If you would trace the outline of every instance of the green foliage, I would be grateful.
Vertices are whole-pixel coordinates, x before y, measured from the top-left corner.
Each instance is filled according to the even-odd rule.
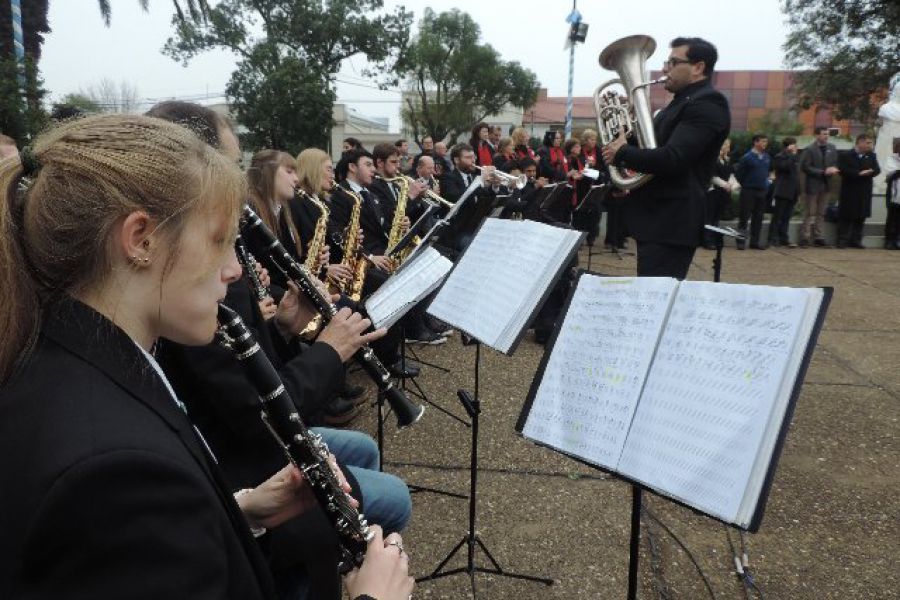
[[[408,39],[412,16],[401,7],[388,14],[371,14],[383,8],[383,0],[222,0],[209,9],[204,22],[184,22],[174,17],[175,35],[166,42],[164,53],[185,64],[200,53],[216,49],[231,51],[239,57],[238,66],[227,85],[226,94],[239,122],[249,130],[243,137],[251,149],[269,147],[295,152],[306,147],[327,148],[332,120],[332,107],[335,99],[334,80],[344,59],[362,52],[373,66],[371,75],[382,74],[382,84],[396,83],[391,72]]]
[[[761,132],[767,135],[773,140],[776,135],[789,136],[797,136],[802,134],[804,130],[803,124],[796,120],[796,117],[790,113],[785,111],[778,111],[768,110],[760,118],[756,119],[751,123],[750,128],[752,132]]]
[[[97,113],[102,111],[101,107],[89,97],[81,93],[70,93],[65,95],[60,103],[54,104],[54,108],[59,105],[67,105],[81,110],[86,113]]]
[[[47,116],[41,105],[41,101],[46,93],[42,86],[42,81],[38,76],[33,60],[26,58],[26,101],[19,90],[17,62],[13,59],[0,60],[0,132],[13,137],[20,146],[30,141],[46,124]]]
[[[417,141],[427,133],[435,139],[454,139],[488,115],[500,112],[507,103],[524,109],[533,105],[536,100],[539,85],[536,75],[516,62],[505,62],[490,45],[479,43],[480,29],[470,16],[456,9],[438,14],[427,8],[419,25],[419,32],[396,69],[405,80],[412,93],[406,96],[403,117],[411,126]]]
[[[802,71],[796,75],[796,89],[799,107],[807,108],[816,103],[833,108],[838,118],[856,119],[867,125],[872,124],[890,77],[900,68],[900,2],[893,0],[782,0],[790,31],[784,49],[788,66]]]
[[[198,22],[202,20],[209,11],[207,0],[184,0],[189,16],[193,21]],[[109,27],[111,23],[111,0],[98,0],[98,6],[103,20],[106,27]],[[185,21],[184,9],[179,0],[172,0],[174,6],[176,17],[181,21]],[[138,0],[139,7],[145,12],[149,12],[149,0]]]

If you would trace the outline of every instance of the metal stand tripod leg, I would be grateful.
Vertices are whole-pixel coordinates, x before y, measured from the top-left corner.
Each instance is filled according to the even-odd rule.
[[[542,583],[546,585],[552,585],[552,579],[504,571],[476,532],[477,485],[478,459],[477,455],[480,407],[480,401],[478,397],[479,383],[480,343],[476,343],[475,380],[475,393],[474,398],[464,390],[458,390],[457,394],[471,420],[470,492],[469,497],[469,524],[467,533],[429,575],[417,579],[418,582],[436,579],[460,573],[468,573],[472,589],[473,597],[477,597],[475,578],[476,573],[490,574]],[[465,544],[467,548],[467,562],[465,567],[442,571],[443,567],[454,557]],[[491,563],[491,568],[475,566],[475,553],[476,547],[480,548]]]

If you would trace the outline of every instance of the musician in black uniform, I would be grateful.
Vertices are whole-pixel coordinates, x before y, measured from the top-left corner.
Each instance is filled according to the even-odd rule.
[[[623,135],[602,150],[605,162],[655,176],[648,183],[632,191],[625,200],[625,214],[628,231],[638,242],[638,275],[686,278],[697,245],[701,244],[705,213],[705,193],[713,172],[719,150],[730,129],[730,116],[727,99],[712,87],[711,80],[718,53],[712,44],[699,38],[678,38],[671,42],[671,51],[663,70],[668,77],[665,88],[676,95],[672,100],[653,120],[658,148],[644,149],[628,145]]]
[[[467,206],[461,209],[456,215],[453,222],[440,236],[440,243],[454,253],[461,253],[468,245],[483,220],[490,212],[494,205],[499,181],[494,174],[494,166],[484,166],[481,172],[481,185],[473,192],[474,198],[467,199]],[[440,182],[443,198],[454,203],[460,199],[478,175],[475,168],[475,154],[470,144],[460,143],[451,148],[451,159],[454,165],[454,169],[442,177]]]
[[[163,339],[157,347],[157,355],[177,394],[184,399],[192,418],[200,427],[233,489],[251,486],[270,466],[284,461],[283,454],[259,418],[257,393],[230,352],[216,345],[189,347]],[[372,342],[379,334],[359,335],[367,323],[342,312],[321,332],[314,345],[299,344],[292,332],[301,331],[309,319],[310,311],[291,291],[282,298],[276,318],[265,323],[255,303],[256,298],[246,277],[229,284],[225,303],[239,314],[276,368],[306,425],[318,425],[335,402],[334,398],[343,383],[343,364],[363,343]],[[280,596],[297,597],[303,587],[314,598],[339,598],[341,584],[335,568],[339,556],[337,536],[319,506],[273,530],[268,537],[268,557]],[[367,518],[389,530],[402,530],[409,518],[411,505],[406,485],[396,477],[378,472],[378,448],[370,437],[360,433],[314,427],[337,457],[357,498],[364,501]],[[203,131],[199,124],[206,123],[205,140],[236,162],[239,152],[235,134],[215,113],[197,105],[165,102],[152,108],[150,114],[185,125],[197,132]],[[275,169],[266,169],[270,177],[275,178]],[[267,188],[278,187],[268,180]]]
[[[374,181],[375,168],[371,153],[362,150],[346,152],[337,166],[336,173],[341,183],[333,188],[330,202],[329,239],[333,242],[331,246],[331,261],[342,262],[344,255],[343,241],[347,233],[347,227],[350,221],[355,200],[350,192],[357,195],[361,200],[358,226],[363,233],[360,259],[369,262],[362,292],[364,298],[379,288],[389,276],[391,265],[387,252],[389,222],[387,218],[392,215],[393,207],[387,205],[367,188]],[[399,377],[416,377],[420,371],[419,366],[411,361],[401,361],[400,348],[400,330],[392,326],[387,336],[372,345],[372,349],[392,374]]]
[[[241,271],[231,248],[245,185],[235,165],[182,128],[148,117],[105,115],[65,123],[41,137],[16,160],[4,161],[0,173],[4,191],[0,212],[13,218],[2,220],[0,279],[16,286],[0,308],[6,336],[0,352],[0,531],[0,597],[79,598],[275,598],[272,581],[249,527],[273,527],[308,507],[299,471],[285,468],[260,486],[234,495],[150,352],[161,335],[188,345],[209,343],[216,328],[216,304]],[[376,542],[349,593],[404,599],[413,586],[395,549]],[[393,558],[399,567],[376,574],[392,581],[388,592],[368,578],[380,561]]]

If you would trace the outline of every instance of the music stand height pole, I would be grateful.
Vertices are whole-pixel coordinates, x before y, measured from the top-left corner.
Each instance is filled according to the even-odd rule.
[[[714,273],[714,282],[721,282],[722,256],[724,244],[724,234],[717,234],[715,243],[716,251],[715,257],[713,261]]]
[[[640,544],[641,515],[642,509],[642,491],[640,487],[636,485],[632,485],[632,505],[630,539],[630,554],[628,580],[628,600],[637,600],[637,595],[639,566]]]

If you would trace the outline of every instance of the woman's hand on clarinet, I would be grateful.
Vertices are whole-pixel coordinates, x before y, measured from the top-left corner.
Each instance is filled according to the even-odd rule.
[[[249,490],[243,490],[235,494],[235,498],[251,528],[273,528],[304,512],[316,504],[315,498],[299,470],[292,465],[288,465],[257,487]]]
[[[260,310],[265,321],[275,317],[278,307],[274,301],[271,296],[267,296],[263,299],[258,302]]]
[[[264,288],[269,288],[271,284],[271,280],[268,272],[258,261],[254,261],[254,266],[256,270],[260,283]]]
[[[371,324],[370,320],[356,312],[352,312],[349,308],[345,307],[337,312],[326,327],[322,331],[316,341],[329,344],[339,355],[342,362],[346,362],[362,347],[384,336],[388,330],[382,328],[366,333]]]
[[[293,282],[288,282],[288,290],[277,307],[275,318],[275,324],[279,331],[286,340],[300,333],[317,313],[312,305]]]
[[[408,600],[411,596],[415,583],[414,579],[410,576],[408,567],[409,557],[403,546],[400,534],[393,533],[383,538],[381,529],[377,524],[369,527],[374,533],[361,567],[348,573],[344,579],[350,598],[366,595],[379,600]]]
[[[350,504],[355,508],[359,508],[359,503],[351,494],[352,489],[342,470],[338,464],[335,456],[329,452],[328,457],[328,463],[341,488],[345,493]]]

